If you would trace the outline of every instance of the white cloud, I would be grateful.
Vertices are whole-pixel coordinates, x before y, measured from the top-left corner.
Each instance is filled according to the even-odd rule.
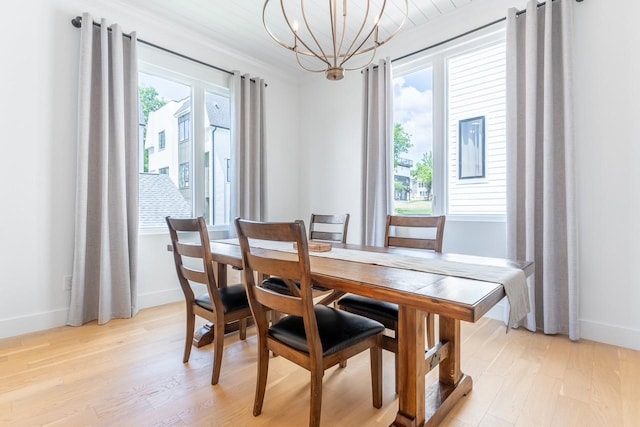
[[[432,106],[433,99],[431,90],[426,90],[422,92],[411,86],[404,86],[405,82],[404,77],[394,79],[394,122],[402,124],[404,129],[411,137],[411,141],[413,148],[407,154],[403,154],[403,157],[408,157],[412,159],[416,162],[420,160],[424,152],[431,150],[433,137]]]

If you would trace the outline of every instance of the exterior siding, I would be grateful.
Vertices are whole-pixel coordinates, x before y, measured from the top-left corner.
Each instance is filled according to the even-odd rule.
[[[448,104],[447,145],[448,213],[466,215],[481,214],[504,215],[506,208],[506,178],[505,161],[506,157],[505,106],[505,46],[503,42],[482,49],[450,58],[447,62],[447,95]],[[459,120],[482,116],[485,118],[485,178],[458,179],[459,155],[458,131]]]

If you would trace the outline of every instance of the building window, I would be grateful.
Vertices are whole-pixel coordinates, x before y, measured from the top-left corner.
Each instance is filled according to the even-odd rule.
[[[164,150],[166,147],[166,141],[165,132],[163,129],[162,131],[158,133],[158,146],[159,151]]]
[[[179,188],[182,189],[189,188],[189,164],[190,163],[186,162],[185,163],[181,163],[179,166]]]
[[[145,146],[160,145],[160,133],[164,134],[165,150],[147,150],[144,169],[140,170],[140,228],[166,231],[165,216],[184,217],[203,215],[212,231],[230,229],[230,218],[231,186],[226,177],[226,159],[231,158],[231,114],[228,84],[228,75],[198,64],[180,60],[172,55],[139,45],[139,81],[143,111],[147,112],[146,122]],[[154,170],[159,174],[143,173]],[[195,101],[201,105],[192,105]]]
[[[179,142],[187,142],[190,138],[190,114],[186,114],[178,117],[178,138]]]
[[[490,216],[504,218],[506,205],[505,72],[506,64],[504,28],[478,37],[474,41],[454,42],[430,51],[420,58],[416,57],[394,67],[394,152],[395,190],[394,212],[404,214],[441,214],[483,218]],[[398,189],[408,175],[410,180],[408,201]],[[408,160],[414,163],[407,170]]]

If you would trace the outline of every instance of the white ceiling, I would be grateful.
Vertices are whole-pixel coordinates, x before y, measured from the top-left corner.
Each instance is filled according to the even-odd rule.
[[[300,69],[292,53],[279,45],[268,35],[262,24],[262,11],[265,0],[193,0],[187,1],[165,0],[115,0],[126,7],[144,15],[189,28],[214,43],[218,42],[226,47],[230,46],[242,53],[261,62],[276,67],[285,72],[298,73]],[[409,6],[408,19],[402,31],[421,25],[469,4],[475,0],[408,0]],[[320,0],[310,0],[317,4]],[[362,4],[364,0],[357,0]]]

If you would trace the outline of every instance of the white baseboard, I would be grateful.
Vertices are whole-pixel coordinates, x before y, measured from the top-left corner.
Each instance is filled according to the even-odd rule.
[[[152,292],[138,295],[138,305],[139,309],[143,309],[180,301],[184,301],[184,296],[180,288],[174,288],[176,289],[165,290]]]
[[[580,334],[583,339],[609,344],[636,350],[640,350],[640,330],[621,327],[619,326],[595,322],[582,319],[580,321]]]
[[[23,316],[0,320],[0,339],[12,337],[40,331],[63,326],[66,325],[68,308],[51,311],[31,314]]]
[[[65,326],[67,320],[68,308],[39,313],[36,313],[14,318],[4,319],[0,319],[0,339],[8,338],[49,329]],[[143,309],[153,307],[170,303],[184,300],[184,296],[179,288],[166,290],[138,295],[138,308]]]
[[[640,350],[640,330],[626,328],[619,326],[586,320],[580,318],[580,337],[584,339],[636,350]],[[485,314],[486,317],[504,322],[505,305],[503,300],[493,307],[490,311]]]

